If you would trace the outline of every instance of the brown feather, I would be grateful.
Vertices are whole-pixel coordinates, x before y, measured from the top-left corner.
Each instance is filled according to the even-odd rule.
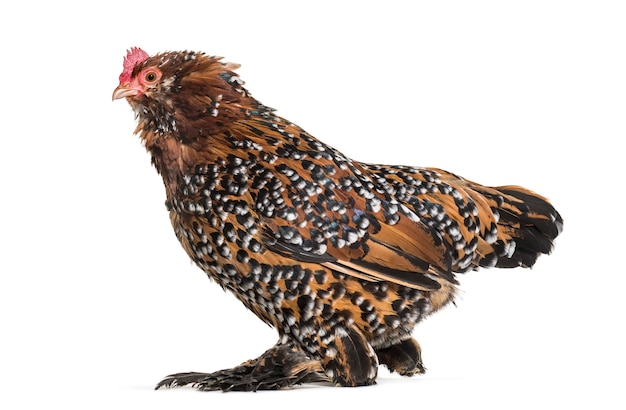
[[[234,71],[239,65],[221,62],[221,58],[193,52],[171,52],[150,56],[135,47],[128,52],[114,98],[126,97],[138,118],[138,133],[166,187],[166,203],[176,236],[191,259],[219,285],[229,291],[262,320],[278,329],[280,341],[260,357],[233,368],[207,374],[192,372],[168,376],[158,387],[190,384],[204,390],[252,390],[281,388],[303,382],[329,381],[346,386],[374,384],[378,363],[407,376],[423,372],[420,346],[409,336],[417,322],[453,301],[457,282],[455,274],[482,267],[531,267],[541,253],[549,253],[562,227],[562,218],[545,198],[518,186],[486,187],[440,169],[370,164],[355,161],[317,139],[254,99]]]

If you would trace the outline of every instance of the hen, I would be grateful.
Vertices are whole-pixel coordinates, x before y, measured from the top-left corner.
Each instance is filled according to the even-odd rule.
[[[170,219],[176,235],[189,257],[214,281],[234,294],[245,306],[280,333],[278,343],[259,357],[236,367],[211,373],[183,373],[167,376],[157,387],[191,385],[202,390],[243,390],[276,389],[307,382],[329,382],[343,387],[375,384],[379,363],[394,372],[408,376],[424,372],[420,347],[410,334],[417,322],[453,301],[456,289],[455,274],[483,267],[531,267],[539,255],[549,253],[562,227],[562,218],[544,197],[519,186],[486,187],[439,169],[368,164],[352,160],[283,118],[251,96],[234,70],[239,66],[198,52],[165,52],[151,57],[138,47],[128,51],[113,99],[126,99],[136,114],[138,133],[164,182]]]

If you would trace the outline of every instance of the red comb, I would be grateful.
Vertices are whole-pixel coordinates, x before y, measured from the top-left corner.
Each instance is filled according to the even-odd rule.
[[[141,49],[137,47],[132,47],[127,53],[123,63],[123,70],[119,77],[120,83],[130,82],[132,76],[132,72],[136,64],[140,63],[146,60],[149,56],[146,52]]]

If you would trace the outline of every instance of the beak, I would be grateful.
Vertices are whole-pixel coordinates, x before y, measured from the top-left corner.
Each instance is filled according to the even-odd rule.
[[[114,91],[112,96],[112,100],[115,100],[127,97],[135,96],[139,94],[139,90],[132,88],[131,87],[129,83],[123,83],[125,84],[120,84]]]

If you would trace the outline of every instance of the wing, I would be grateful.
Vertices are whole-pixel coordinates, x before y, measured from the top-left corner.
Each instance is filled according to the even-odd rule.
[[[295,224],[291,226],[277,225],[277,220],[262,220],[265,226],[264,241],[267,248],[289,258],[304,262],[316,262],[338,272],[369,281],[389,281],[413,288],[424,290],[434,290],[441,287],[435,277],[442,277],[450,281],[454,281],[450,268],[446,243],[442,241],[437,232],[420,222],[411,211],[402,205],[395,202],[381,201],[381,210],[368,209],[367,205],[358,200],[348,208],[341,206],[335,211],[326,211],[312,219],[314,228],[309,224]],[[343,195],[339,192],[333,198]],[[353,202],[348,199],[345,203]]]
[[[267,249],[298,261],[318,263],[338,272],[369,281],[387,281],[422,290],[434,290],[440,287],[438,277],[455,283],[452,271],[454,250],[449,242],[444,238],[440,224],[430,223],[428,219],[441,222],[442,212],[436,213],[439,208],[425,205],[423,200],[414,201],[398,200],[396,190],[387,182],[375,177],[365,165],[349,161],[333,153],[330,157],[334,163],[321,166],[318,158],[316,163],[304,163],[304,169],[294,169],[294,162],[277,167],[292,178],[285,190],[284,196],[289,217],[262,218],[264,244]],[[420,208],[423,216],[417,214]],[[444,219],[443,224],[451,222]]]
[[[493,244],[500,239],[494,205],[469,182],[441,170],[396,166],[371,165],[350,160],[334,149],[320,142],[296,126],[276,117],[247,122],[241,126],[239,145],[262,147],[259,163],[253,167],[251,190],[255,211],[259,217],[260,235],[266,250],[296,261],[317,263],[340,273],[370,281],[387,281],[422,290],[438,290],[441,280],[456,283],[453,273],[485,266],[493,259]],[[506,255],[508,242],[504,241],[500,253]],[[239,138],[235,126],[231,138]]]

